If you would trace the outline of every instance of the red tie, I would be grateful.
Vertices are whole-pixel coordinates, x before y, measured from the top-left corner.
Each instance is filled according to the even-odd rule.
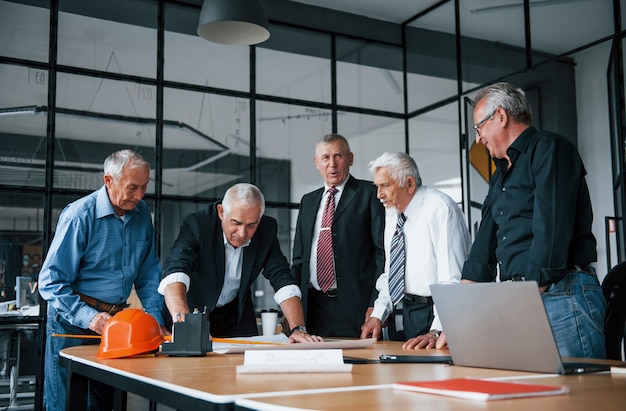
[[[332,241],[332,232],[331,228],[334,214],[335,206],[334,196],[337,192],[337,188],[331,187],[328,191],[327,201],[324,209],[318,241],[317,250],[317,280],[322,292],[327,292],[334,282],[333,254]]]

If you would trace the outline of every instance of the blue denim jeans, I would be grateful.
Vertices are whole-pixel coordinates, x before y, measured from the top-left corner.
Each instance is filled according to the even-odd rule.
[[[605,358],[605,341],[603,329],[606,302],[596,274],[577,271],[571,271],[559,282],[551,285],[542,295],[543,300],[560,354],[565,357]]]
[[[59,362],[59,352],[64,348],[81,345],[92,345],[101,343],[99,339],[87,339],[59,337],[52,336],[52,334],[78,334],[95,335],[92,331],[76,327],[70,324],[61,317],[52,306],[48,305],[47,325],[46,329],[47,333],[44,372],[44,406],[47,411],[64,411],[66,404],[67,371]],[[85,410],[111,410],[113,405],[113,392],[112,388],[103,384],[89,381],[88,386],[88,402],[85,406]]]

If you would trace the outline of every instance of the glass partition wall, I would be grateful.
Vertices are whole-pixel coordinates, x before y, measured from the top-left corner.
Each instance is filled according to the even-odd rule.
[[[267,197],[267,214],[278,219],[281,248],[289,260],[300,197],[324,184],[313,163],[315,142],[325,134],[338,131],[348,139],[356,158],[351,171],[356,178],[371,179],[367,164],[385,151],[406,151],[416,159],[425,184],[447,192],[465,212],[472,234],[480,221],[480,207],[493,168],[483,146],[474,144],[471,98],[480,87],[497,80],[510,80],[525,90],[533,105],[536,125],[561,133],[577,143],[586,163],[596,219],[594,230],[598,239],[599,272],[607,271],[604,256],[614,251],[604,244],[604,216],[623,217],[623,135],[624,91],[621,16],[624,10],[619,0],[555,2],[520,1],[509,5],[490,0],[418,2],[407,10],[406,20],[394,22],[392,33],[362,29],[373,21],[349,14],[350,24],[338,26],[304,15],[288,22],[270,17],[271,39],[255,47],[223,46],[200,39],[195,33],[201,0],[111,0],[103,3],[72,0],[0,0],[0,132],[5,142],[0,147],[0,245],[4,263],[0,262],[0,302],[13,301],[16,276],[29,276],[33,285],[62,208],[69,202],[102,186],[102,160],[113,151],[129,147],[142,153],[151,163],[153,169],[146,199],[154,213],[160,257],[166,259],[184,216],[221,198],[230,184],[249,181],[259,186]],[[261,278],[254,293],[258,309],[274,306],[271,287]],[[38,368],[35,407],[41,407],[41,372]],[[267,0],[273,10],[290,7],[289,2]],[[624,260],[623,233],[618,232],[619,260]],[[312,16],[336,13],[309,6]],[[40,332],[37,352],[40,365],[43,342]],[[41,312],[36,318],[41,330],[45,320]],[[613,206],[613,184],[615,180],[618,193]],[[570,27],[585,27],[574,35]]]

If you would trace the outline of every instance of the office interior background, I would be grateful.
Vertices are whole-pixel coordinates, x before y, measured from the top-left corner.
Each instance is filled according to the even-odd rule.
[[[259,186],[267,198],[266,213],[278,219],[281,248],[289,259],[301,195],[323,185],[313,163],[314,145],[322,135],[336,131],[348,139],[355,157],[352,175],[369,180],[368,163],[386,151],[405,151],[415,158],[424,182],[449,194],[465,212],[471,233],[475,233],[492,166],[483,146],[474,144],[471,98],[480,87],[498,80],[508,80],[522,87],[532,101],[536,126],[561,133],[576,143],[585,163],[595,216],[593,229],[598,241],[597,271],[601,280],[610,267],[626,259],[623,218],[626,201],[624,186],[624,33],[621,26],[626,8],[624,0],[296,0],[265,0],[272,37],[257,46],[224,46],[197,37],[197,22],[202,0],[36,0],[0,1],[0,208],[0,301],[16,300],[15,285],[25,281],[22,305],[38,305],[37,273],[54,233],[57,217],[66,204],[102,186],[102,161],[113,151],[129,148],[139,151],[152,165],[151,181],[145,199],[153,211],[159,255],[165,260],[184,216],[218,199],[235,182],[251,182]],[[45,310],[42,303],[33,340],[35,367],[26,371],[36,376],[36,407],[40,406]],[[262,279],[256,289],[257,309],[274,305],[271,290]]]

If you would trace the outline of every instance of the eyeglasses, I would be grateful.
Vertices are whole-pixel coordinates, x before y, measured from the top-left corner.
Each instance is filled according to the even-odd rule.
[[[485,117],[480,121],[473,126],[473,128],[478,135],[479,137],[480,135],[480,133],[479,128],[488,120],[493,117],[497,110],[498,109],[494,109],[490,114]]]

